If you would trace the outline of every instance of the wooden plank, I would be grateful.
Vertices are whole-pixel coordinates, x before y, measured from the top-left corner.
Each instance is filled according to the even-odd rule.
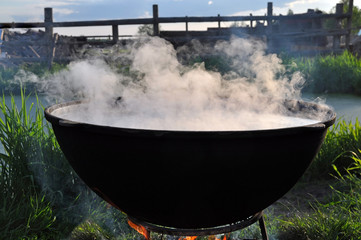
[[[346,18],[350,17],[350,13],[340,14],[298,14],[286,16],[227,16],[195,17],[158,17],[158,23],[177,23],[184,22],[182,23],[201,22],[214,22],[247,21],[264,21],[269,19],[274,20],[290,20],[313,19],[318,19],[341,18]],[[144,18],[142,19],[130,19],[108,20],[86,21],[62,22],[53,22],[52,25],[54,27],[80,27],[101,26],[124,25],[133,25],[154,24],[154,18]],[[0,23],[0,28],[45,28],[45,23],[34,22],[24,23]]]
[[[33,47],[29,45],[28,48],[29,46],[29,48],[34,54],[37,58],[40,58],[40,55],[37,53]]]
[[[333,37],[333,49],[335,50],[340,49],[341,35],[337,35]],[[340,15],[341,14],[343,13],[343,5],[344,4],[340,3],[336,5],[336,14]],[[336,29],[340,29],[341,27],[341,18],[336,18],[336,22],[334,28]]]
[[[45,30],[45,34],[44,38],[46,42],[47,56],[46,55],[47,59],[48,68],[50,69],[52,65],[54,50],[53,28],[53,9],[51,8],[45,8],[44,11],[44,16]]]
[[[154,4],[153,7],[153,36],[159,36],[159,20],[158,22],[159,16],[158,9],[158,5]]]
[[[352,21],[353,7],[353,0],[349,0],[349,5],[348,14],[350,14],[350,15],[347,19],[347,24],[346,28],[349,29],[351,29],[352,25]],[[345,44],[347,49],[349,49],[350,42],[351,38],[351,30],[349,30],[349,32],[346,36],[346,40]]]
[[[119,39],[119,34],[118,25],[112,25],[112,41],[115,45],[118,41]]]

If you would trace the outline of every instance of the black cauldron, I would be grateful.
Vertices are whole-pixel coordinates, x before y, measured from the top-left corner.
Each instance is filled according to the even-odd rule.
[[[52,106],[45,109],[45,117],[51,124],[61,148],[73,168],[89,187],[107,201],[131,217],[140,221],[173,228],[195,229],[219,226],[235,223],[263,210],[287,193],[304,173],[319,150],[328,129],[334,122],[336,114],[328,108],[324,118],[316,124],[278,129],[247,131],[174,131],[131,129],[97,125],[70,121],[54,116],[53,111],[79,104],[83,102],[72,102]],[[290,115],[322,108],[317,104],[299,101],[285,101]]]

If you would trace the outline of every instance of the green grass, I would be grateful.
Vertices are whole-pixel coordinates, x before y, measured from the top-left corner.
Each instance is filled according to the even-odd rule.
[[[0,156],[0,239],[38,239],[64,239],[68,237],[72,239],[134,239],[139,236],[127,225],[125,216],[119,211],[111,207],[94,193],[86,187],[69,165],[62,152],[50,125],[46,121],[43,116],[43,108],[38,99],[37,103],[27,104],[30,95],[26,95],[22,89],[21,94],[22,101],[21,106],[16,106],[14,96],[9,103],[4,95],[0,101],[0,142],[4,149]]]
[[[328,130],[325,140],[319,152],[315,158],[309,169],[308,169],[304,178],[313,180],[318,179],[325,179],[330,178],[330,174],[334,173],[333,164],[338,168],[340,172],[345,173],[345,169],[346,169],[354,162],[352,153],[357,151],[361,145],[361,122],[357,119],[353,122],[347,122],[341,119],[342,120],[337,121],[333,127]]]
[[[361,233],[361,155],[361,151],[359,150],[353,153],[353,165],[348,168],[345,174],[341,174],[335,166],[336,174],[338,175],[334,176],[338,179],[337,183],[332,186],[333,194],[328,201],[322,203],[318,202],[313,203],[313,211],[309,213],[298,213],[296,210],[293,217],[282,220],[280,225],[279,240],[288,239],[300,240],[315,239],[334,239],[345,240],[360,239]]]
[[[290,57],[285,54],[281,55],[283,62],[287,69],[288,74],[298,71],[302,73],[306,80],[306,84],[303,90],[305,91],[317,93],[348,93],[361,95],[361,61],[358,57],[347,51],[345,51],[339,55],[334,55],[318,56],[310,58],[311,57],[298,57],[296,58]]]
[[[62,239],[70,236],[70,239],[136,239],[140,236],[128,227],[123,214],[114,209],[108,209],[107,204],[92,193],[82,182],[72,170],[62,153],[51,128],[43,118],[43,108],[39,102],[26,109],[28,96],[18,86],[22,99],[22,105],[17,107],[13,98],[10,103],[6,103],[4,96],[0,103],[0,112],[3,116],[0,121],[0,142],[4,147],[5,153],[0,154],[0,239]],[[295,215],[290,217],[283,216],[279,222],[278,216],[266,218],[266,224],[272,235],[279,234],[281,239],[358,239],[360,228],[361,185],[360,178],[359,149],[361,145],[361,125],[359,121],[353,123],[340,120],[328,131],[324,144],[306,174],[302,181],[322,179],[329,179],[332,173],[338,177],[338,183],[333,186],[333,196],[326,202],[312,202],[314,211],[307,213],[301,213],[295,210]],[[322,92],[343,91],[349,93],[361,93],[359,60],[346,52],[342,55],[299,60],[289,59],[288,72],[300,71],[306,76],[309,83],[307,90]],[[207,69],[225,72],[229,71],[227,60],[212,57],[198,61],[204,61]],[[259,229],[256,225],[244,231],[231,234],[232,238],[260,237]],[[15,71],[3,68],[0,72],[3,80],[14,78]],[[33,71],[35,75],[50,74],[43,69],[34,67]]]
[[[50,203],[45,200],[45,196],[40,191],[28,166],[28,161],[40,147],[38,140],[42,139],[41,133],[38,128],[42,123],[42,118],[39,111],[36,114],[35,119],[31,119],[29,113],[32,109],[27,110],[25,103],[26,99],[23,94],[23,106],[18,110],[12,97],[10,108],[6,105],[4,96],[0,102],[0,106],[3,116],[0,120],[0,140],[6,153],[0,155],[0,165],[1,169],[0,182],[1,195],[0,200],[0,239],[13,239],[45,237],[53,231],[56,217],[50,206]]]

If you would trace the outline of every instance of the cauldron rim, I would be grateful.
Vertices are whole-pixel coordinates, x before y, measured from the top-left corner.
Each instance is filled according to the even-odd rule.
[[[90,130],[95,129],[106,132],[107,134],[111,133],[124,132],[132,134],[151,135],[159,136],[168,135],[176,136],[178,135],[197,136],[202,137],[200,136],[208,137],[214,135],[220,136],[224,135],[226,136],[234,134],[240,135],[241,134],[247,136],[255,134],[261,136],[274,135],[275,133],[282,134],[288,134],[291,132],[295,132],[309,130],[316,130],[320,128],[327,128],[333,125],[336,120],[336,114],[332,109],[327,106],[327,118],[320,120],[313,124],[299,125],[287,127],[264,129],[240,130],[177,130],[132,128],[104,125],[83,122],[70,120],[52,114],[53,111],[73,105],[78,105],[90,102],[87,100],[76,100],[52,105],[44,109],[45,118],[51,123],[71,127],[81,127]],[[290,103],[294,104],[305,105],[313,107],[318,107],[321,105],[315,103],[297,100],[285,100],[286,104]]]

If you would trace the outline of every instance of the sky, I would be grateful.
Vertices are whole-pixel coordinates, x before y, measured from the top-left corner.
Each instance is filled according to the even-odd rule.
[[[54,21],[58,22],[67,21],[101,20],[114,19],[143,18],[152,17],[152,4],[158,4],[159,12],[159,17],[208,16],[227,16],[238,15],[242,16],[251,14],[256,15],[264,15],[267,11],[267,2],[270,0],[254,0],[250,1],[232,0],[0,0],[0,22],[42,22],[44,18],[44,7],[52,7],[54,14]],[[319,9],[326,12],[330,12],[333,7],[335,7],[339,0],[273,0],[273,11],[275,15],[282,14],[286,14],[290,8],[294,13],[302,13],[307,12],[307,9]],[[60,28],[53,29],[60,34],[75,35],[106,35],[111,34],[111,26],[107,27]],[[135,34],[139,26],[120,26],[119,31],[120,35]],[[190,30],[204,29],[215,25],[202,23],[202,24],[193,23],[189,25]],[[165,30],[172,29],[177,30],[185,28],[184,24],[173,24],[160,26]],[[361,7],[361,0],[354,0],[354,6]]]

